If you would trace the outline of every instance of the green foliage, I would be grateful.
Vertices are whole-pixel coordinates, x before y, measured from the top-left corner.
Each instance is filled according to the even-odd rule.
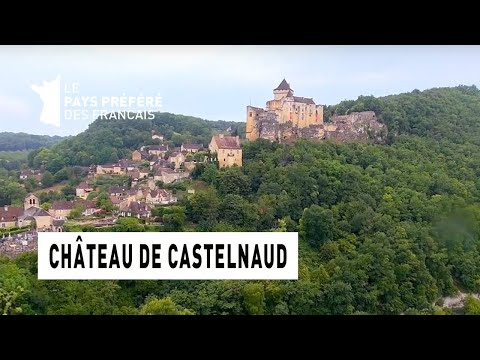
[[[42,185],[43,188],[47,188],[52,186],[55,182],[55,179],[51,172],[47,171],[46,170],[42,177],[41,181]]]
[[[178,232],[183,231],[183,227],[185,226],[186,220],[185,208],[177,206],[173,207],[167,208],[163,215],[164,231],[171,232]]]
[[[9,205],[23,205],[23,201],[27,193],[25,189],[18,183],[16,179],[11,178],[7,177],[0,177],[0,206]]]
[[[141,315],[194,315],[194,312],[189,309],[186,309],[174,303],[170,297],[168,297],[161,299],[151,297],[146,300],[145,304],[141,307],[140,312]]]
[[[122,232],[135,232],[142,231],[143,229],[139,222],[139,219],[131,217],[128,217],[124,218],[120,218],[116,223],[115,227],[115,231]]]
[[[197,192],[192,196],[188,199],[187,208],[187,213],[190,220],[196,223],[202,223],[212,225],[217,221],[220,203],[217,194],[214,190],[209,190],[207,191],[201,191]]]
[[[0,151],[20,151],[36,149],[43,147],[48,147],[56,144],[60,142],[65,138],[58,136],[38,135],[34,135],[23,133],[18,133],[0,132]]]
[[[8,262],[4,263],[0,262],[0,314],[5,315],[18,314],[22,312],[21,301],[28,287],[28,282],[25,271],[21,269],[16,265]]]
[[[465,314],[470,315],[480,315],[480,300],[470,295],[468,296],[467,296],[464,303],[465,309]]]
[[[85,211],[85,207],[84,206],[79,204],[80,205],[77,205],[70,211],[69,218],[74,219],[76,219],[82,217],[83,212]]]
[[[152,144],[157,141],[151,139],[151,130],[155,130],[164,135],[166,142],[172,146],[179,146],[185,142],[208,144],[214,133],[231,127],[236,129],[245,127],[245,123],[218,121],[208,121],[193,117],[163,113],[155,113],[155,118],[151,120],[139,120],[133,121],[126,119],[98,119],[92,123],[86,131],[74,137],[65,140],[53,147],[51,153],[34,154],[32,162],[36,166],[44,165],[48,167],[59,160],[58,164],[87,166],[115,162],[122,158],[126,158],[130,155],[132,150],[137,149],[142,145]]]
[[[333,240],[333,235],[335,226],[332,211],[321,207],[317,205],[312,205],[311,207],[304,210],[304,214],[300,220],[300,234],[304,240],[308,241],[312,246],[317,247],[327,241]]]
[[[154,215],[163,219],[165,231],[299,231],[299,281],[123,281],[101,282],[42,282],[36,280],[35,260],[22,258],[0,262],[15,264],[6,272],[18,280],[8,290],[9,296],[18,291],[17,283],[26,291],[17,293],[12,309],[21,308],[23,313],[180,313],[184,311],[206,314],[451,314],[450,310],[432,305],[445,296],[454,294],[459,288],[476,294],[480,289],[480,94],[475,87],[460,87],[448,89],[435,89],[381,98],[363,97],[327,108],[325,116],[372,109],[389,127],[388,145],[299,141],[291,146],[263,140],[243,144],[244,164],[243,168],[219,169],[212,163],[198,164],[192,174],[194,179],[203,181],[201,189],[181,200],[181,206],[162,206],[154,209]],[[27,160],[48,168],[60,163],[88,165],[109,161],[151,141],[150,132],[152,128],[164,134],[170,146],[186,141],[208,143],[212,133],[226,124],[213,124],[186,117],[161,114],[152,121],[95,121],[83,135],[65,141],[54,148],[35,150]],[[4,168],[0,175],[0,201],[23,201],[25,190],[17,185],[17,176]],[[135,218],[119,219],[110,231],[159,231],[156,227],[143,225]],[[101,177],[96,180],[100,189],[97,200],[107,200],[108,194],[102,192],[114,184],[123,185],[126,180],[119,177]],[[478,313],[478,301],[472,297],[465,302],[465,313]],[[106,231],[92,227],[67,224],[67,231]],[[40,200],[51,202],[64,193],[40,193]]]
[[[244,304],[248,314],[255,315],[263,315],[265,311],[265,299],[264,286],[259,283],[250,283],[245,285],[243,289]]]

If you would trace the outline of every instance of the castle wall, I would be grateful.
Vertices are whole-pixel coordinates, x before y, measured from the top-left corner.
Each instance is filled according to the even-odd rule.
[[[247,115],[246,126],[246,137],[249,141],[253,141],[259,138],[259,136],[256,127],[258,114],[264,112],[264,110],[262,109],[250,106],[247,106],[247,112],[246,117]]]
[[[294,97],[292,90],[274,90],[274,99],[266,102],[266,110],[250,106],[247,107],[247,115],[246,138],[251,141],[260,138],[282,142],[291,142],[301,138],[326,139],[333,139],[341,141],[371,141],[382,142],[385,137],[387,129],[385,125],[378,122],[373,111],[360,112],[339,116],[333,116],[328,123],[324,123],[324,106],[315,104],[311,98]],[[284,80],[279,87],[289,87]]]

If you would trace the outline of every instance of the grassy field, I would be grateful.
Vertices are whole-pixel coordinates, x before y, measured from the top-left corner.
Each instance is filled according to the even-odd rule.
[[[16,161],[20,161],[22,162],[27,160],[27,156],[29,152],[28,150],[24,151],[0,151],[0,160]]]

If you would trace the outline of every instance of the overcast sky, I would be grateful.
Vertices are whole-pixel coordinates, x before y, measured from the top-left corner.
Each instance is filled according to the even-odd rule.
[[[39,96],[30,86],[53,80],[60,74],[62,86],[75,82],[79,83],[81,96],[162,96],[162,111],[195,116],[211,120],[245,121],[245,105],[251,104],[262,108],[272,96],[272,91],[285,76],[297,96],[312,97],[317,104],[335,104],[346,99],[355,99],[360,95],[380,96],[435,87],[480,84],[480,46],[249,46],[0,46],[0,131],[26,132],[38,134],[62,135],[75,134],[87,128],[92,119],[71,120],[61,119],[60,127],[40,122],[43,104]]]

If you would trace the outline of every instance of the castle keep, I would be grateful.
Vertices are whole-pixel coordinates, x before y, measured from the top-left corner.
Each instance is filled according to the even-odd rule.
[[[295,127],[302,128],[315,124],[323,124],[323,105],[316,105],[312,98],[307,98],[294,96],[294,92],[284,78],[279,86],[273,90],[274,99],[267,101],[265,110],[257,107],[247,106],[247,115],[246,136],[248,140],[254,140],[262,136],[262,130],[266,133],[267,129],[259,129],[258,123],[266,125],[273,122],[277,122],[281,124],[289,122]]]
[[[246,138],[251,141],[259,138],[282,142],[290,142],[302,138],[327,139],[335,139],[339,141],[370,141],[380,142],[385,138],[387,127],[378,121],[373,111],[353,112],[347,115],[334,115],[324,123],[324,105],[316,105],[312,98],[294,96],[294,91],[284,78],[279,86],[273,90],[274,99],[267,101],[265,109],[247,105]]]

